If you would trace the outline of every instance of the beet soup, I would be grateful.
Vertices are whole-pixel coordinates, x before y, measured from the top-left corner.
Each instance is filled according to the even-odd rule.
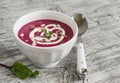
[[[73,36],[73,32],[71,28],[66,24],[62,22],[54,20],[42,19],[44,20],[37,20],[30,22],[26,24],[20,29],[18,33],[18,37],[24,42],[31,45],[41,47],[47,47],[56,46],[64,43],[70,40]]]

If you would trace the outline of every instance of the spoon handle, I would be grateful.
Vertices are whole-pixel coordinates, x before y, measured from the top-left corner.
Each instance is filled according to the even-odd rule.
[[[81,75],[83,71],[86,70],[87,70],[86,60],[85,55],[84,46],[82,42],[79,42],[77,46],[77,70]]]

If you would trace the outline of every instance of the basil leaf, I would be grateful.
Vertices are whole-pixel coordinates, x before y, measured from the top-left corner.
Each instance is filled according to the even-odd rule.
[[[50,30],[49,32],[45,29],[43,29],[45,36],[47,39],[50,39],[52,34],[53,34]]]
[[[32,72],[29,68],[22,64],[18,62],[15,62],[12,66],[12,70],[11,68],[12,71],[17,77],[21,79],[25,79],[31,76],[32,74]]]
[[[28,67],[17,61],[12,65],[12,68],[11,69],[14,74],[19,78],[24,80],[25,79],[31,76],[38,76],[39,75],[39,71],[36,71],[32,72],[32,70],[28,68]]]
[[[50,39],[52,34],[52,32],[50,30],[46,35],[47,39]]]
[[[34,71],[32,74],[32,76],[36,76],[35,77],[39,75],[39,71]]]
[[[4,64],[0,63],[0,66],[8,69],[13,72],[16,76],[17,77],[23,80],[31,76],[35,76],[35,77],[39,75],[39,71],[36,71],[32,72],[32,70],[28,68],[28,67],[17,61],[11,66],[8,66]]]
[[[47,30],[45,29],[43,30],[45,34],[47,34]]]

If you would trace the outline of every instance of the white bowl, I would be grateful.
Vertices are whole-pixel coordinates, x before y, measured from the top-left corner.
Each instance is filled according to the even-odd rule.
[[[34,65],[39,66],[37,67],[48,68],[54,66],[62,60],[60,59],[62,59],[66,56],[67,56],[77,39],[78,32],[78,28],[74,20],[69,16],[65,14],[59,12],[53,11],[41,10],[43,11],[38,11],[29,13],[25,15],[18,19],[14,26],[14,29],[13,30],[16,42],[18,45],[20,50],[23,54],[24,55],[30,59]],[[72,28],[74,35],[70,40],[63,44],[57,45],[58,46],[46,47],[39,47],[30,45],[22,41],[18,36],[18,32],[22,26],[32,21],[36,20],[40,20],[41,19],[48,19],[57,20],[62,22],[68,25]]]

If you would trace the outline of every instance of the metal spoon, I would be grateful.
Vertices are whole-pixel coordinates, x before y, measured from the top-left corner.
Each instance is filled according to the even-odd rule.
[[[80,36],[85,33],[88,28],[88,24],[86,18],[81,14],[78,13],[74,14],[73,18],[77,24],[79,31],[79,36]]]
[[[82,42],[82,40],[80,40],[80,42],[78,42],[78,44],[77,44],[77,71],[80,75],[82,75],[82,80],[83,80],[83,83],[84,83],[85,77],[86,76],[86,72],[87,72],[86,58],[85,58],[84,46]],[[74,14],[73,18],[77,24],[78,26],[79,33],[78,36],[80,36],[81,37],[85,33],[88,28],[88,24],[86,18],[82,16],[82,14],[79,14],[79,13],[78,14]],[[80,39],[82,39],[80,38]]]

